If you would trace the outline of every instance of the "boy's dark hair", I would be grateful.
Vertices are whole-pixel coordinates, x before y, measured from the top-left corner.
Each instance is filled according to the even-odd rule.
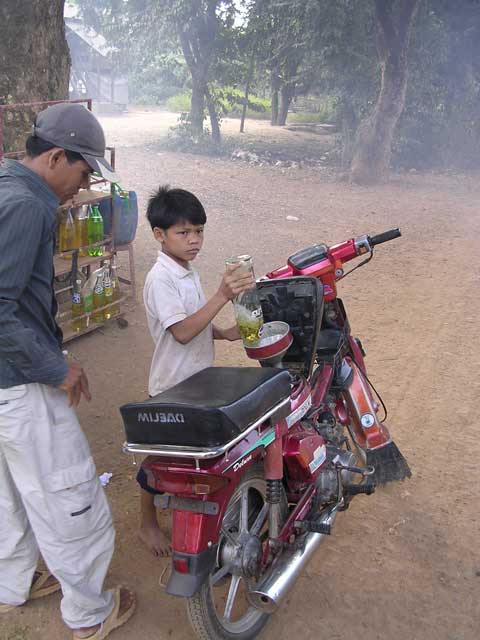
[[[35,158],[52,149],[58,147],[58,145],[53,144],[42,139],[37,136],[30,135],[26,141],[26,152],[28,157]],[[73,164],[78,161],[83,160],[83,157],[79,153],[68,150],[64,150],[68,163]]]
[[[188,222],[194,225],[205,225],[207,218],[203,206],[196,196],[190,192],[182,189],[173,189],[166,185],[160,187],[149,199],[147,210],[147,218],[153,230],[156,227],[166,230],[173,225],[182,222]]]

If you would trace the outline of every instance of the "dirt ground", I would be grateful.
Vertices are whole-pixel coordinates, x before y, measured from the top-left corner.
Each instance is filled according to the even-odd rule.
[[[166,182],[193,190],[205,204],[208,216],[204,249],[196,262],[207,293],[213,293],[219,281],[225,256],[247,252],[253,254],[258,275],[285,262],[288,254],[317,241],[331,243],[364,233],[375,233],[400,225],[404,238],[378,248],[373,263],[349,276],[340,287],[354,330],[365,345],[370,376],[388,404],[390,431],[412,467],[413,479],[378,490],[373,496],[356,498],[349,510],[338,518],[332,537],[321,547],[286,602],[261,635],[264,640],[286,640],[292,637],[335,640],[476,640],[480,635],[480,447],[478,439],[480,274],[479,270],[480,186],[478,176],[401,175],[376,188],[355,188],[309,168],[287,170],[162,151],[155,143],[166,118],[157,126],[153,114],[103,118],[110,142],[117,144],[117,162],[123,185],[138,191],[142,215],[135,244],[139,304],[128,312],[129,327],[123,330],[114,325],[69,344],[70,352],[86,366],[94,396],[91,404],[82,404],[79,413],[100,472],[114,473],[107,490],[116,522],[118,544],[107,583],[129,585],[138,592],[138,611],[128,625],[112,634],[115,640],[176,638],[182,640],[193,637],[183,601],[167,595],[158,583],[166,561],[154,559],[137,541],[138,495],[131,459],[122,453],[123,434],[118,406],[145,397],[152,346],[141,302],[141,284],[158,251],[143,215],[146,198],[156,185]],[[0,640],[59,640],[70,637],[60,618],[58,595],[32,603],[1,619]],[[217,351],[217,364],[244,365],[248,362],[239,345],[220,345]],[[230,308],[221,315],[223,324],[232,320]],[[249,131],[262,125],[249,123]],[[289,131],[280,134],[289,142]]]

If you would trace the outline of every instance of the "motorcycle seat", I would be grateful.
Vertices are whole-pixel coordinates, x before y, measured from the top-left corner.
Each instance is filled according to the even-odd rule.
[[[279,421],[290,413],[290,377],[287,371],[269,368],[210,367],[199,372],[173,387],[143,402],[125,404],[120,409],[125,428],[127,443],[210,448],[225,445],[239,436],[249,427],[278,406],[271,420]]]

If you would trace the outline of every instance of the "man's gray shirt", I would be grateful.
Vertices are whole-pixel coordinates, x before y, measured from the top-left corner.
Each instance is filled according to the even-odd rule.
[[[0,167],[0,389],[33,382],[58,386],[65,378],[68,367],[61,350],[62,334],[55,320],[57,308],[53,288],[53,259],[57,209],[60,201],[44,181],[35,173],[15,160],[5,160]]]

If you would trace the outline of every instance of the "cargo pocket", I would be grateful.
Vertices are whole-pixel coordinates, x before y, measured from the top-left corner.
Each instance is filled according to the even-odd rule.
[[[96,471],[93,459],[89,457],[67,469],[59,470],[49,474],[43,478],[43,484],[45,491],[45,497],[52,527],[58,540],[69,541],[83,539],[111,524],[112,520],[109,506],[102,487],[96,475]]]
[[[0,389],[0,414],[8,417],[11,415],[19,414],[19,412],[30,413],[30,407],[27,398],[27,385],[20,385],[4,389]]]

